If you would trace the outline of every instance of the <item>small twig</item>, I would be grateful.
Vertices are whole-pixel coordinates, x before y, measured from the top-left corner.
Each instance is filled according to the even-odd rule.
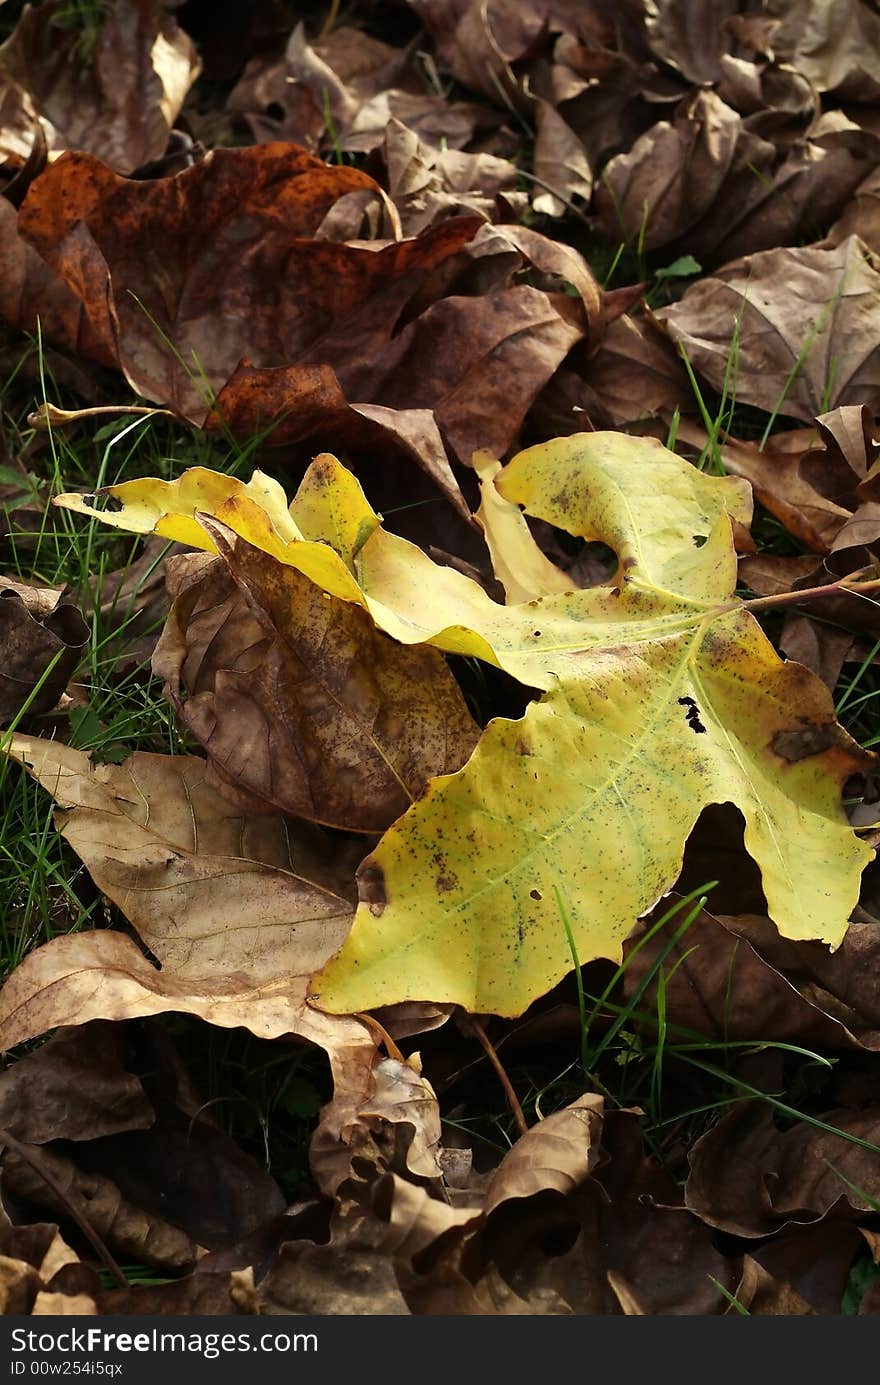
[[[845,577],[834,582],[820,586],[801,589],[753,599],[741,603],[746,609],[752,610],[794,605],[836,594],[849,593],[861,595],[867,592],[880,590],[880,578],[863,582],[848,582]]]
[[[371,1014],[359,1012],[353,1016],[366,1026],[371,1033],[375,1042],[384,1046],[388,1056],[402,1063],[406,1063],[405,1057],[392,1037],[381,1023]]]
[[[20,1142],[6,1128],[0,1128],[0,1144],[5,1144],[24,1161],[53,1192],[87,1239],[118,1286],[127,1290],[130,1286],[123,1272],[98,1234],[72,1202],[55,1177],[33,1153],[28,1147]]]
[[[461,1010],[460,1017],[465,1027],[471,1030],[484,1050],[498,1077],[520,1133],[522,1136],[528,1132],[528,1126],[520,1102],[494,1047],[488,1037],[480,1021],[474,1016]]]

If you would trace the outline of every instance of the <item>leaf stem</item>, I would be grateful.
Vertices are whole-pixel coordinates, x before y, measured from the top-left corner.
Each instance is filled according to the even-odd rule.
[[[880,590],[880,579],[874,579],[862,582],[848,582],[845,577],[828,584],[761,597],[739,603],[745,608],[752,610],[795,605],[832,595],[849,592],[857,595],[872,591]]]
[[[499,1079],[520,1134],[525,1135],[528,1131],[528,1126],[519,1100],[507,1074],[481,1022],[475,1016],[462,1011],[460,1017],[464,1022],[464,1027],[470,1029],[484,1050]]]

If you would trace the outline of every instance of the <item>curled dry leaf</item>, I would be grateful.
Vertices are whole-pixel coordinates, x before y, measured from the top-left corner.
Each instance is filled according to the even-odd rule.
[[[513,163],[486,153],[470,154],[447,147],[441,150],[423,142],[416,133],[397,119],[391,119],[385,130],[380,152],[386,171],[388,193],[400,213],[403,230],[408,235],[416,235],[441,220],[454,215],[477,214],[490,221],[509,221],[511,209],[526,203],[525,195],[517,191],[519,171]]]
[[[284,566],[220,526],[210,527],[223,559],[205,561],[200,555],[183,555],[166,569],[174,605],[152,661],[184,723],[202,745],[220,777],[282,813],[353,831],[381,832],[421,794],[430,776],[460,769],[480,735],[442,655],[432,649],[404,648],[379,632],[365,611],[330,597],[294,569]]]
[[[229,110],[244,115],[257,140],[290,139],[314,148],[369,152],[381,144],[390,123],[400,120],[431,145],[456,150],[468,143],[477,125],[495,123],[484,107],[449,100],[430,86],[419,73],[412,48],[394,48],[357,29],[341,24],[325,37],[309,43],[300,22],[291,33],[282,59],[253,58],[228,99]]]
[[[56,704],[78,664],[89,639],[89,630],[79,610],[71,603],[61,600],[61,589],[30,586],[8,577],[0,577],[0,723],[9,722],[26,708],[32,714],[48,711]]]
[[[95,155],[123,175],[164,154],[170,131],[201,66],[193,43],[157,0],[111,0],[103,8],[91,53],[83,54],[80,24],[65,24],[64,0],[53,0],[26,10],[13,33],[0,48],[0,85],[5,79],[39,115],[51,150],[79,149]]]
[[[880,334],[880,276],[866,246],[853,235],[834,248],[811,247],[769,250],[741,259],[687,289],[680,302],[656,313],[688,356],[695,370],[722,391],[733,342],[737,341],[737,400],[777,414],[809,421],[832,406],[846,404],[880,405],[880,363],[875,352],[866,353],[863,342]]]
[[[880,1190],[877,1153],[880,1118],[874,1107],[856,1113],[842,1108],[824,1113],[818,1125],[802,1121],[788,1130],[777,1129],[771,1108],[761,1101],[739,1103],[694,1145],[690,1153],[690,1172],[685,1191],[686,1205],[707,1224],[739,1236],[757,1238],[779,1231],[791,1223],[809,1223],[830,1216],[852,1221],[859,1212],[869,1211]]]
[[[326,1049],[336,1076],[370,1062],[374,1047],[365,1028],[354,1019],[332,1020],[306,1005],[309,974],[340,945],[351,919],[350,882],[356,856],[342,843],[333,850],[318,829],[292,825],[276,815],[260,817],[238,812],[206,782],[206,763],[192,757],[137,754],[120,766],[93,766],[86,755],[56,743],[15,737],[8,750],[68,810],[60,817],[61,832],[85,862],[98,887],[121,908],[162,968],[158,970],[126,935],[108,930],[61,936],[30,953],[0,992],[0,1047],[8,1048],[59,1025],[177,1011],[195,1014],[222,1027],[244,1026],[262,1038],[294,1033]]]

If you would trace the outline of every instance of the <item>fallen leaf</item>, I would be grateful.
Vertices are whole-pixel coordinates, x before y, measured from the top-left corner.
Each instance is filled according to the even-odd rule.
[[[690,1153],[690,1172],[685,1191],[685,1203],[703,1222],[747,1239],[765,1236],[794,1223],[810,1223],[831,1215],[850,1221],[860,1212],[868,1211],[880,1188],[877,1170],[878,1117],[875,1109],[856,1113],[836,1109],[822,1114],[823,1129],[803,1120],[788,1130],[777,1129],[770,1106],[757,1100],[739,1103],[694,1145]]]
[[[61,832],[85,862],[98,887],[119,905],[162,968],[158,970],[125,934],[101,930],[59,937],[31,952],[0,992],[0,1046],[8,1048],[62,1024],[178,1011],[195,1014],[223,1027],[243,1026],[264,1038],[294,1033],[327,1049],[336,1076],[371,1059],[374,1044],[356,1019],[331,1020],[306,1006],[308,975],[341,943],[353,910],[346,896],[353,862],[351,849],[340,845],[334,853],[318,829],[292,826],[279,816],[256,817],[238,812],[205,781],[206,763],[193,757],[137,754],[122,765],[92,766],[87,755],[62,745],[16,737],[7,751],[40,780],[67,812],[60,819]]]
[[[57,702],[82,657],[90,632],[79,610],[72,604],[61,599],[62,590],[29,586],[9,577],[0,577],[0,722],[10,722],[26,708],[31,715],[50,710]]]
[[[751,509],[741,481],[705,476],[651,441],[591,433],[522,452],[494,481],[501,496],[549,522],[614,548],[620,565],[612,583],[502,608],[475,583],[383,529],[350,475],[329,456],[314,462],[291,508],[258,475],[247,485],[203,472],[187,473],[176,483],[134,482],[106,489],[112,508],[69,495],[59,502],[122,528],[163,532],[209,549],[213,541],[190,515],[211,505],[223,524],[344,600],[365,606],[381,629],[405,644],[423,643],[484,659],[546,695],[519,721],[492,721],[463,771],[431,781],[426,794],[390,830],[359,872],[361,899],[352,934],[313,985],[321,1007],[347,1013],[408,998],[453,1001],[477,1011],[516,1014],[566,974],[572,962],[554,886],[563,893],[579,958],[619,957],[622,938],[677,878],[683,845],[705,805],[734,800],[747,819],[747,850],[759,861],[771,915],[785,936],[841,941],[869,851],[851,832],[839,801],[844,780],[871,762],[836,724],[828,691],[796,664],[782,664],[751,615],[733,597],[737,571],[730,520],[745,523]],[[595,844],[589,860],[565,850],[587,830]],[[611,705],[617,752],[605,734]],[[814,872],[815,888],[805,889],[806,870]]]
[[[111,0],[103,8],[90,53],[82,52],[83,31],[78,24],[65,24],[64,0],[51,0],[24,12],[12,34],[0,48],[0,76],[17,84],[40,115],[51,150],[78,149],[97,156],[123,175],[164,154],[170,132],[201,66],[193,43],[157,0]]]
[[[835,92],[840,99],[873,101],[880,93],[880,61],[877,56],[880,39],[880,16],[857,0],[768,0],[767,16],[778,21],[772,36],[773,49],[780,59],[789,63],[805,76],[821,92]]]
[[[352,168],[331,168],[294,147],[275,144],[259,148],[219,150],[176,177],[143,182],[121,179],[90,154],[65,154],[32,184],[19,217],[19,230],[78,297],[102,343],[112,342],[120,366],[136,391],[202,421],[209,407],[204,388],[218,390],[245,355],[267,365],[290,360],[318,335],[333,314],[350,310],[376,278],[389,278],[389,256],[308,240],[332,205],[348,191],[378,188],[366,175]],[[311,283],[329,299],[322,309],[314,298],[303,316]],[[291,256],[311,258],[291,279]]]
[[[327,596],[307,578],[215,525],[211,531],[223,558],[210,561],[188,554],[166,568],[173,608],[153,658],[153,670],[166,681],[166,693],[222,778],[283,813],[354,831],[381,832],[422,793],[430,776],[460,769],[480,735],[441,654],[434,650],[402,647],[378,632],[365,611]]]
[[[769,250],[748,257],[689,287],[680,301],[656,314],[687,354],[695,370],[720,391],[736,339],[736,398],[770,412],[807,421],[838,404],[880,404],[880,369],[873,354],[864,352],[862,334],[880,330],[880,278],[867,248],[854,236],[834,248],[811,247]]]

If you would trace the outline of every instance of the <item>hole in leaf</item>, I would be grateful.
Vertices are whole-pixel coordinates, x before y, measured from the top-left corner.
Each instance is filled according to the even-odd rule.
[[[82,498],[84,503],[90,507],[99,511],[114,512],[122,511],[124,507],[122,502],[115,496],[107,492],[100,491],[84,494]]]
[[[707,541],[707,535],[693,535],[693,542],[696,548],[700,548],[704,546]]]

